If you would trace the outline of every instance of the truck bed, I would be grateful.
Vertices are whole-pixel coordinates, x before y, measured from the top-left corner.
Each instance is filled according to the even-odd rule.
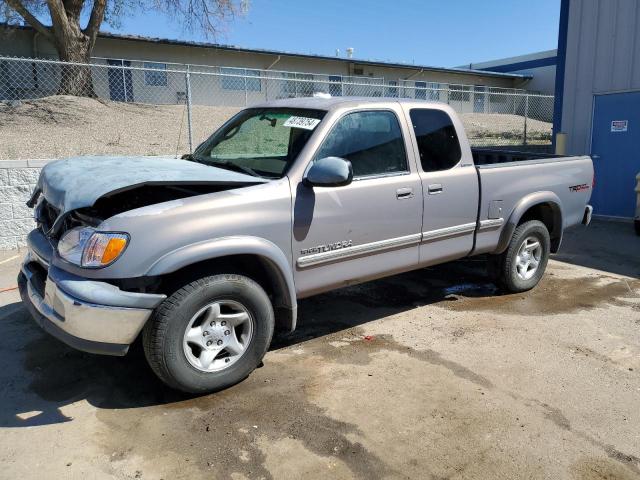
[[[476,165],[481,189],[480,211],[478,222],[491,222],[501,219],[506,223],[518,204],[528,197],[539,197],[545,201],[551,201],[561,207],[562,229],[578,224],[582,221],[585,206],[590,196],[593,179],[593,169],[591,158],[586,156],[560,157],[542,154],[507,155],[500,158],[496,156],[495,161],[483,164]],[[490,251],[499,243],[501,229],[486,229],[477,234],[476,253],[484,253]],[[550,232],[553,237],[561,232]]]
[[[524,151],[498,149],[484,148],[472,148],[471,150],[475,165],[479,166],[486,165],[534,160],[557,158],[554,154],[542,152]]]

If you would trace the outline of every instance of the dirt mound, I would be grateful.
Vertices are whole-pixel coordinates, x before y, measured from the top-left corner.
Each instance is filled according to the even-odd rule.
[[[186,109],[184,105],[152,105],[125,103],[69,96],[53,96],[35,100],[28,100],[13,104],[0,103],[0,159],[52,158],[91,154],[139,154],[154,155],[184,153],[188,150],[186,118]],[[236,112],[239,108],[194,106],[192,110],[194,143],[199,143]]]

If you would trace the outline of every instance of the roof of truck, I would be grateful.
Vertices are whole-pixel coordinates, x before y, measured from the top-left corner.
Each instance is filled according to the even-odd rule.
[[[266,102],[253,106],[258,108],[267,107],[278,107],[301,108],[329,110],[338,105],[350,104],[352,106],[364,104],[370,105],[394,103],[418,103],[426,105],[435,105],[442,106],[442,103],[423,100],[417,100],[408,98],[386,97],[363,97],[338,96],[334,97],[305,97],[282,99]]]

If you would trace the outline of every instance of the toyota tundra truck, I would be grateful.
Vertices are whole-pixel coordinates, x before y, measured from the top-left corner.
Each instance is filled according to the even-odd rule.
[[[505,292],[523,292],[535,287],[543,275],[550,254],[559,250],[565,228],[590,221],[593,168],[590,157],[563,157],[471,148],[459,118],[447,105],[414,100],[337,97],[289,99],[268,102],[240,111],[184,158],[134,157],[83,157],[53,161],[44,167],[28,205],[34,208],[37,228],[28,235],[28,249],[18,279],[22,300],[33,317],[49,333],[76,349],[99,354],[124,355],[139,336],[150,367],[170,387],[193,393],[214,392],[243,380],[260,364],[276,331],[291,331],[296,328],[297,300],[348,285],[472,256],[487,258],[490,273]]]

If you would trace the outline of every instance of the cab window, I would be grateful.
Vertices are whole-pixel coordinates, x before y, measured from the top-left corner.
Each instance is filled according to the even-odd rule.
[[[351,161],[355,178],[404,172],[408,170],[405,146],[398,120],[395,114],[389,111],[362,111],[348,114],[341,118],[327,136],[315,157],[319,159],[331,156],[340,157]]]
[[[449,115],[445,111],[434,109],[410,109],[410,115],[417,142],[422,168],[424,172],[440,171],[449,169],[458,164],[461,158],[461,150],[456,130]]]

